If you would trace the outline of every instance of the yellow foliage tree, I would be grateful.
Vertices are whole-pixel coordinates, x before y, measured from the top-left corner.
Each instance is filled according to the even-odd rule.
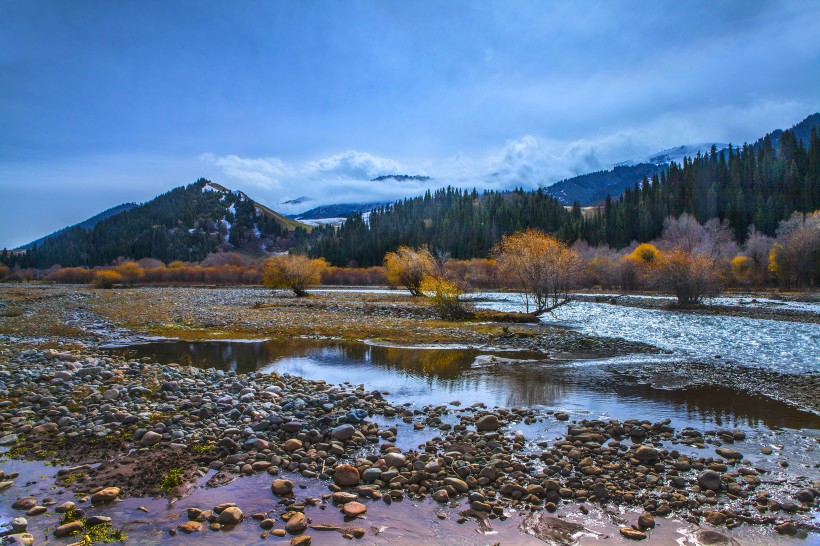
[[[145,270],[134,261],[127,261],[115,267],[114,271],[122,277],[122,282],[125,282],[129,284],[134,284],[143,278],[145,274]]]
[[[580,264],[579,255],[554,237],[534,229],[530,229],[503,237],[492,253],[497,257],[502,274],[507,276],[525,295],[526,309],[529,313],[531,299],[534,305],[533,314],[542,314],[570,301],[569,289]]]
[[[630,257],[639,263],[648,266],[656,263],[660,255],[658,249],[653,245],[649,243],[641,243],[630,255]]]
[[[412,249],[402,245],[394,252],[390,252],[385,255],[384,263],[388,282],[395,286],[402,286],[408,289],[413,296],[422,296],[421,286],[425,276],[432,274],[436,271],[436,260],[427,248]]]
[[[294,255],[284,254],[269,258],[264,265],[263,282],[267,287],[276,289],[281,288],[291,289],[297,297],[307,296],[307,288],[320,285],[322,273],[329,267],[328,262],[322,258],[316,259],[311,259],[303,255]]]
[[[110,289],[115,284],[122,282],[123,278],[121,274],[112,270],[100,270],[95,273],[91,284],[96,287]]]
[[[463,293],[463,289],[455,282],[438,276],[426,275],[423,279],[420,286],[420,292],[429,298],[434,308],[441,318],[448,320],[459,320],[463,319],[469,315],[460,298]]]
[[[750,283],[753,269],[753,263],[752,259],[744,255],[736,255],[730,262],[730,266],[732,278],[738,283],[742,285],[746,285]]]

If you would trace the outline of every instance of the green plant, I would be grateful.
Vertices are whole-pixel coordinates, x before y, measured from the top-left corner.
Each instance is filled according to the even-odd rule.
[[[169,492],[183,483],[183,470],[179,468],[173,468],[168,471],[168,474],[160,481],[159,488],[164,492]]]

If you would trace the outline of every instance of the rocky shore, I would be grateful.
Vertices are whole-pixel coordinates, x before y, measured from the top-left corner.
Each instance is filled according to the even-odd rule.
[[[130,496],[183,495],[189,482],[210,474],[207,484],[216,488],[244,475],[267,472],[271,477],[271,495],[281,506],[274,514],[248,514],[263,535],[295,535],[294,544],[305,544],[310,523],[304,516],[305,505],[337,504],[351,524],[339,524],[338,531],[356,538],[368,532],[354,522],[371,503],[430,497],[438,503],[460,507],[458,517],[482,522],[505,517],[510,509],[553,512],[565,503],[639,507],[645,514],[621,530],[623,537],[640,539],[652,532],[654,518],[674,513],[687,520],[731,528],[744,524],[768,524],[785,534],[814,529],[810,514],[820,504],[820,484],[792,475],[774,477],[750,464],[733,445],[745,442],[743,431],[676,429],[670,422],[569,420],[570,415],[530,409],[440,406],[412,410],[391,405],[383,393],[288,376],[206,370],[105,357],[95,353],[29,349],[18,353],[7,346],[0,355],[0,445],[9,448],[6,457],[46,459],[62,466],[55,485],[76,495],[79,508],[51,499],[19,498],[12,502],[22,517],[35,518],[50,510],[72,511]],[[189,511],[190,521],[167,529],[170,533],[229,528],[247,518],[240,508],[229,504]],[[414,450],[402,451],[395,446],[397,427],[377,426],[373,417],[400,419],[419,429],[438,428],[440,433]],[[568,421],[565,434],[559,440],[534,442],[515,430],[519,424],[533,424],[540,420]],[[295,473],[327,484],[327,495],[301,498],[292,481],[278,475]],[[94,525],[79,517],[54,529],[55,536],[83,534]],[[14,476],[1,476],[0,491],[10,487]],[[14,532],[26,527],[18,520]],[[708,456],[694,454],[706,448]]]

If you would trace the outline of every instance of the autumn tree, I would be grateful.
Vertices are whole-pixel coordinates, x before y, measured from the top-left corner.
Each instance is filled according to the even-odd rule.
[[[133,261],[127,261],[117,265],[113,270],[120,275],[123,283],[134,284],[143,278],[145,274],[144,270],[140,265]]]
[[[463,291],[463,287],[457,281],[440,276],[434,275],[426,275],[421,282],[420,289],[421,293],[428,297],[431,303],[433,308],[440,317],[446,320],[461,320],[468,317],[469,313],[465,308],[461,298]]]
[[[5,265],[1,263],[0,264],[0,282],[4,281],[9,275],[10,271],[10,269]]]
[[[693,253],[681,247],[662,253],[657,264],[652,270],[652,281],[656,289],[676,296],[679,305],[688,305],[701,304],[706,297],[716,296],[720,291],[720,283],[710,256]]]
[[[110,270],[100,270],[95,273],[92,281],[92,285],[99,288],[111,289],[114,285],[123,281],[123,276],[116,271]]]
[[[264,286],[275,289],[280,288],[291,289],[297,297],[307,296],[307,288],[318,286],[321,282],[322,273],[327,269],[328,265],[327,261],[321,258],[317,259],[311,259],[303,255],[282,254],[272,257],[265,261],[263,277]]]
[[[434,273],[440,269],[437,261],[430,251],[425,247],[414,249],[401,245],[395,252],[390,252],[385,255],[384,262],[386,277],[389,283],[395,286],[402,286],[408,289],[413,296],[422,296],[421,284],[425,276]]]
[[[570,301],[569,289],[579,266],[578,254],[570,249],[563,243],[539,230],[529,229],[508,236],[504,236],[493,252],[497,259],[501,271],[525,296],[526,311],[530,313],[530,301],[534,304],[533,314],[542,314]]]

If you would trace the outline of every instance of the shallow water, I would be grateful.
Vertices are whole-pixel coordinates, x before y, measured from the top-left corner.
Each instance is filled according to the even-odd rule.
[[[590,335],[622,338],[627,340],[647,343],[671,352],[674,358],[692,360],[711,361],[718,367],[723,362],[735,362],[742,365],[763,368],[787,374],[814,373],[820,372],[820,325],[816,324],[649,309],[599,303],[577,301],[561,307],[541,318],[544,323],[570,327]],[[524,306],[520,295],[507,293],[482,293],[473,295],[478,307],[506,311],[524,311]],[[647,355],[643,359],[650,361],[658,357]]]
[[[820,417],[793,409],[785,404],[725,388],[702,386],[679,389],[656,388],[632,379],[621,370],[645,365],[642,356],[613,359],[568,362],[549,360],[528,353],[490,352],[471,349],[418,349],[376,346],[350,342],[295,340],[289,343],[272,341],[256,342],[219,341],[199,342],[154,342],[110,350],[132,358],[149,357],[159,362],[209,367],[246,373],[252,371],[287,373],[335,384],[347,381],[390,393],[390,401],[417,406],[446,404],[456,400],[467,406],[480,401],[491,406],[539,406],[584,417],[671,419],[679,426],[787,427],[792,428],[820,428]]]

